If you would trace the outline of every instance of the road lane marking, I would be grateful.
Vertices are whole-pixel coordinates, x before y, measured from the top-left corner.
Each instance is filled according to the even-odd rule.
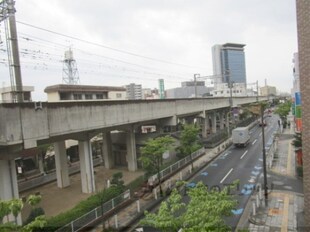
[[[244,152],[244,154],[239,158],[241,159],[247,154],[248,150]]]
[[[221,183],[225,182],[224,181],[233,170],[233,168],[230,169],[230,170],[224,177],[220,182]]]
[[[260,132],[259,136],[263,135],[262,134],[262,132]]]
[[[257,141],[257,139],[255,139],[252,143],[253,146]]]

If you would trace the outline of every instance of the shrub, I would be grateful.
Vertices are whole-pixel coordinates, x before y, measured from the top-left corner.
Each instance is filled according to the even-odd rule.
[[[303,167],[301,166],[299,166],[296,168],[297,174],[299,177],[303,177]]]
[[[79,203],[73,208],[67,211],[56,216],[52,217],[47,220],[47,224],[45,228],[44,227],[44,231],[54,231],[61,227],[62,227],[74,220],[80,217],[102,204],[108,201],[121,194],[123,189],[120,187],[115,186],[111,186],[111,187],[102,191],[95,195],[90,196],[90,197],[83,201]]]
[[[45,213],[43,209],[44,208],[39,207],[37,208],[32,209],[27,219],[24,224],[26,224],[30,223],[35,220],[36,217],[43,215],[45,215]]]

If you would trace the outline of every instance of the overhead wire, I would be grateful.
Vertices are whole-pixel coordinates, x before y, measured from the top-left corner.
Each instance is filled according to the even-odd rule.
[[[150,75],[160,77],[164,77],[177,78],[177,80],[166,79],[164,80],[168,82],[179,83],[181,79],[188,80],[188,77],[178,76],[164,73],[153,72],[149,70],[161,70],[156,68],[146,66],[118,59],[93,53],[87,52],[81,49],[75,48],[78,52],[91,56],[99,57],[104,59],[109,60],[110,64],[107,63],[84,59],[79,59],[79,64],[85,64],[89,66],[87,67],[79,68],[79,73],[82,74],[102,75],[117,76],[121,78],[137,79],[148,80],[155,80],[155,79],[145,75]],[[22,56],[21,64],[24,64],[23,68],[29,69],[40,70],[59,71],[60,66],[62,66],[62,56],[56,51],[63,52],[64,48],[66,48],[69,46],[37,37],[21,32],[19,34],[20,41],[26,45],[34,45],[38,46],[38,49],[30,48],[26,46],[21,46],[20,50],[21,58]],[[93,67],[99,67],[104,68],[109,70],[113,69],[119,72],[131,72],[139,74],[144,75],[143,77],[133,76],[118,73],[120,74],[110,73],[103,70],[99,72],[97,68],[95,72]],[[134,66],[140,68],[140,70],[126,67],[114,63],[121,63],[125,65]],[[0,60],[0,64],[8,65],[7,59],[3,59],[3,61]],[[1,52],[6,52],[6,49],[1,49]],[[41,49],[44,47],[46,50]]]
[[[61,33],[47,29],[40,27],[27,23],[19,21],[16,21],[17,23],[30,27],[40,30],[50,33],[58,35],[64,37],[72,39],[85,43],[100,47],[114,51],[125,54],[137,57],[154,61],[168,64],[186,67],[189,68],[195,68],[193,69],[199,68],[203,68],[201,67],[188,65],[184,64],[176,63],[159,59],[146,56],[123,50],[115,48],[101,44],[90,41]]]

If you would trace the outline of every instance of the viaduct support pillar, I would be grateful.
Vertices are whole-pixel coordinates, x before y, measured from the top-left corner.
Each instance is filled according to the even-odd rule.
[[[214,112],[211,117],[212,123],[212,133],[216,133],[217,130],[216,125],[216,112]]]
[[[106,132],[103,132],[102,135],[103,139],[102,140],[103,144],[102,147],[104,162],[105,168],[110,169],[114,167],[115,163],[113,157],[114,159],[112,152],[112,144],[111,135],[110,131]]]
[[[135,134],[133,129],[130,129],[127,133],[126,140],[127,154],[126,158],[128,163],[128,170],[131,171],[136,171],[137,169],[137,162],[136,151]]]
[[[82,192],[85,193],[91,193],[95,192],[95,184],[93,164],[92,153],[91,144],[89,140],[83,140],[85,141],[80,141],[78,142],[79,150],[80,166],[81,176]]]
[[[202,136],[203,138],[207,138],[207,135],[210,127],[209,118],[208,114],[206,113],[205,112],[202,118]]]
[[[15,160],[0,160],[0,199],[3,200],[19,199],[19,192],[17,182],[16,168],[15,164]],[[22,225],[21,215],[19,214],[16,220],[17,225]],[[15,217],[11,214],[8,219],[10,220],[8,221],[15,221]],[[5,222],[6,218],[4,218]]]
[[[221,130],[224,129],[224,125],[225,113],[226,112],[222,111],[219,113],[220,127]]]
[[[65,141],[60,141],[62,142],[58,142],[54,143],[55,159],[56,172],[57,180],[57,186],[60,188],[64,188],[70,185],[69,171],[68,168],[68,161],[66,152]]]

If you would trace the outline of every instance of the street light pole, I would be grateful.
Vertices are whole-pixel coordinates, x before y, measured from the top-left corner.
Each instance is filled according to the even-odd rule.
[[[263,157],[263,166],[264,184],[264,190],[265,200],[265,204],[268,205],[268,192],[267,181],[266,164],[266,159],[265,142],[264,125],[263,121],[264,119],[264,108],[262,104],[260,105],[262,128],[262,135]]]
[[[256,102],[258,102],[258,79],[256,82],[256,92],[257,90],[256,97]]]
[[[195,98],[197,98],[197,76],[199,79],[200,74],[194,74],[194,84],[195,90],[194,88],[195,94]]]

